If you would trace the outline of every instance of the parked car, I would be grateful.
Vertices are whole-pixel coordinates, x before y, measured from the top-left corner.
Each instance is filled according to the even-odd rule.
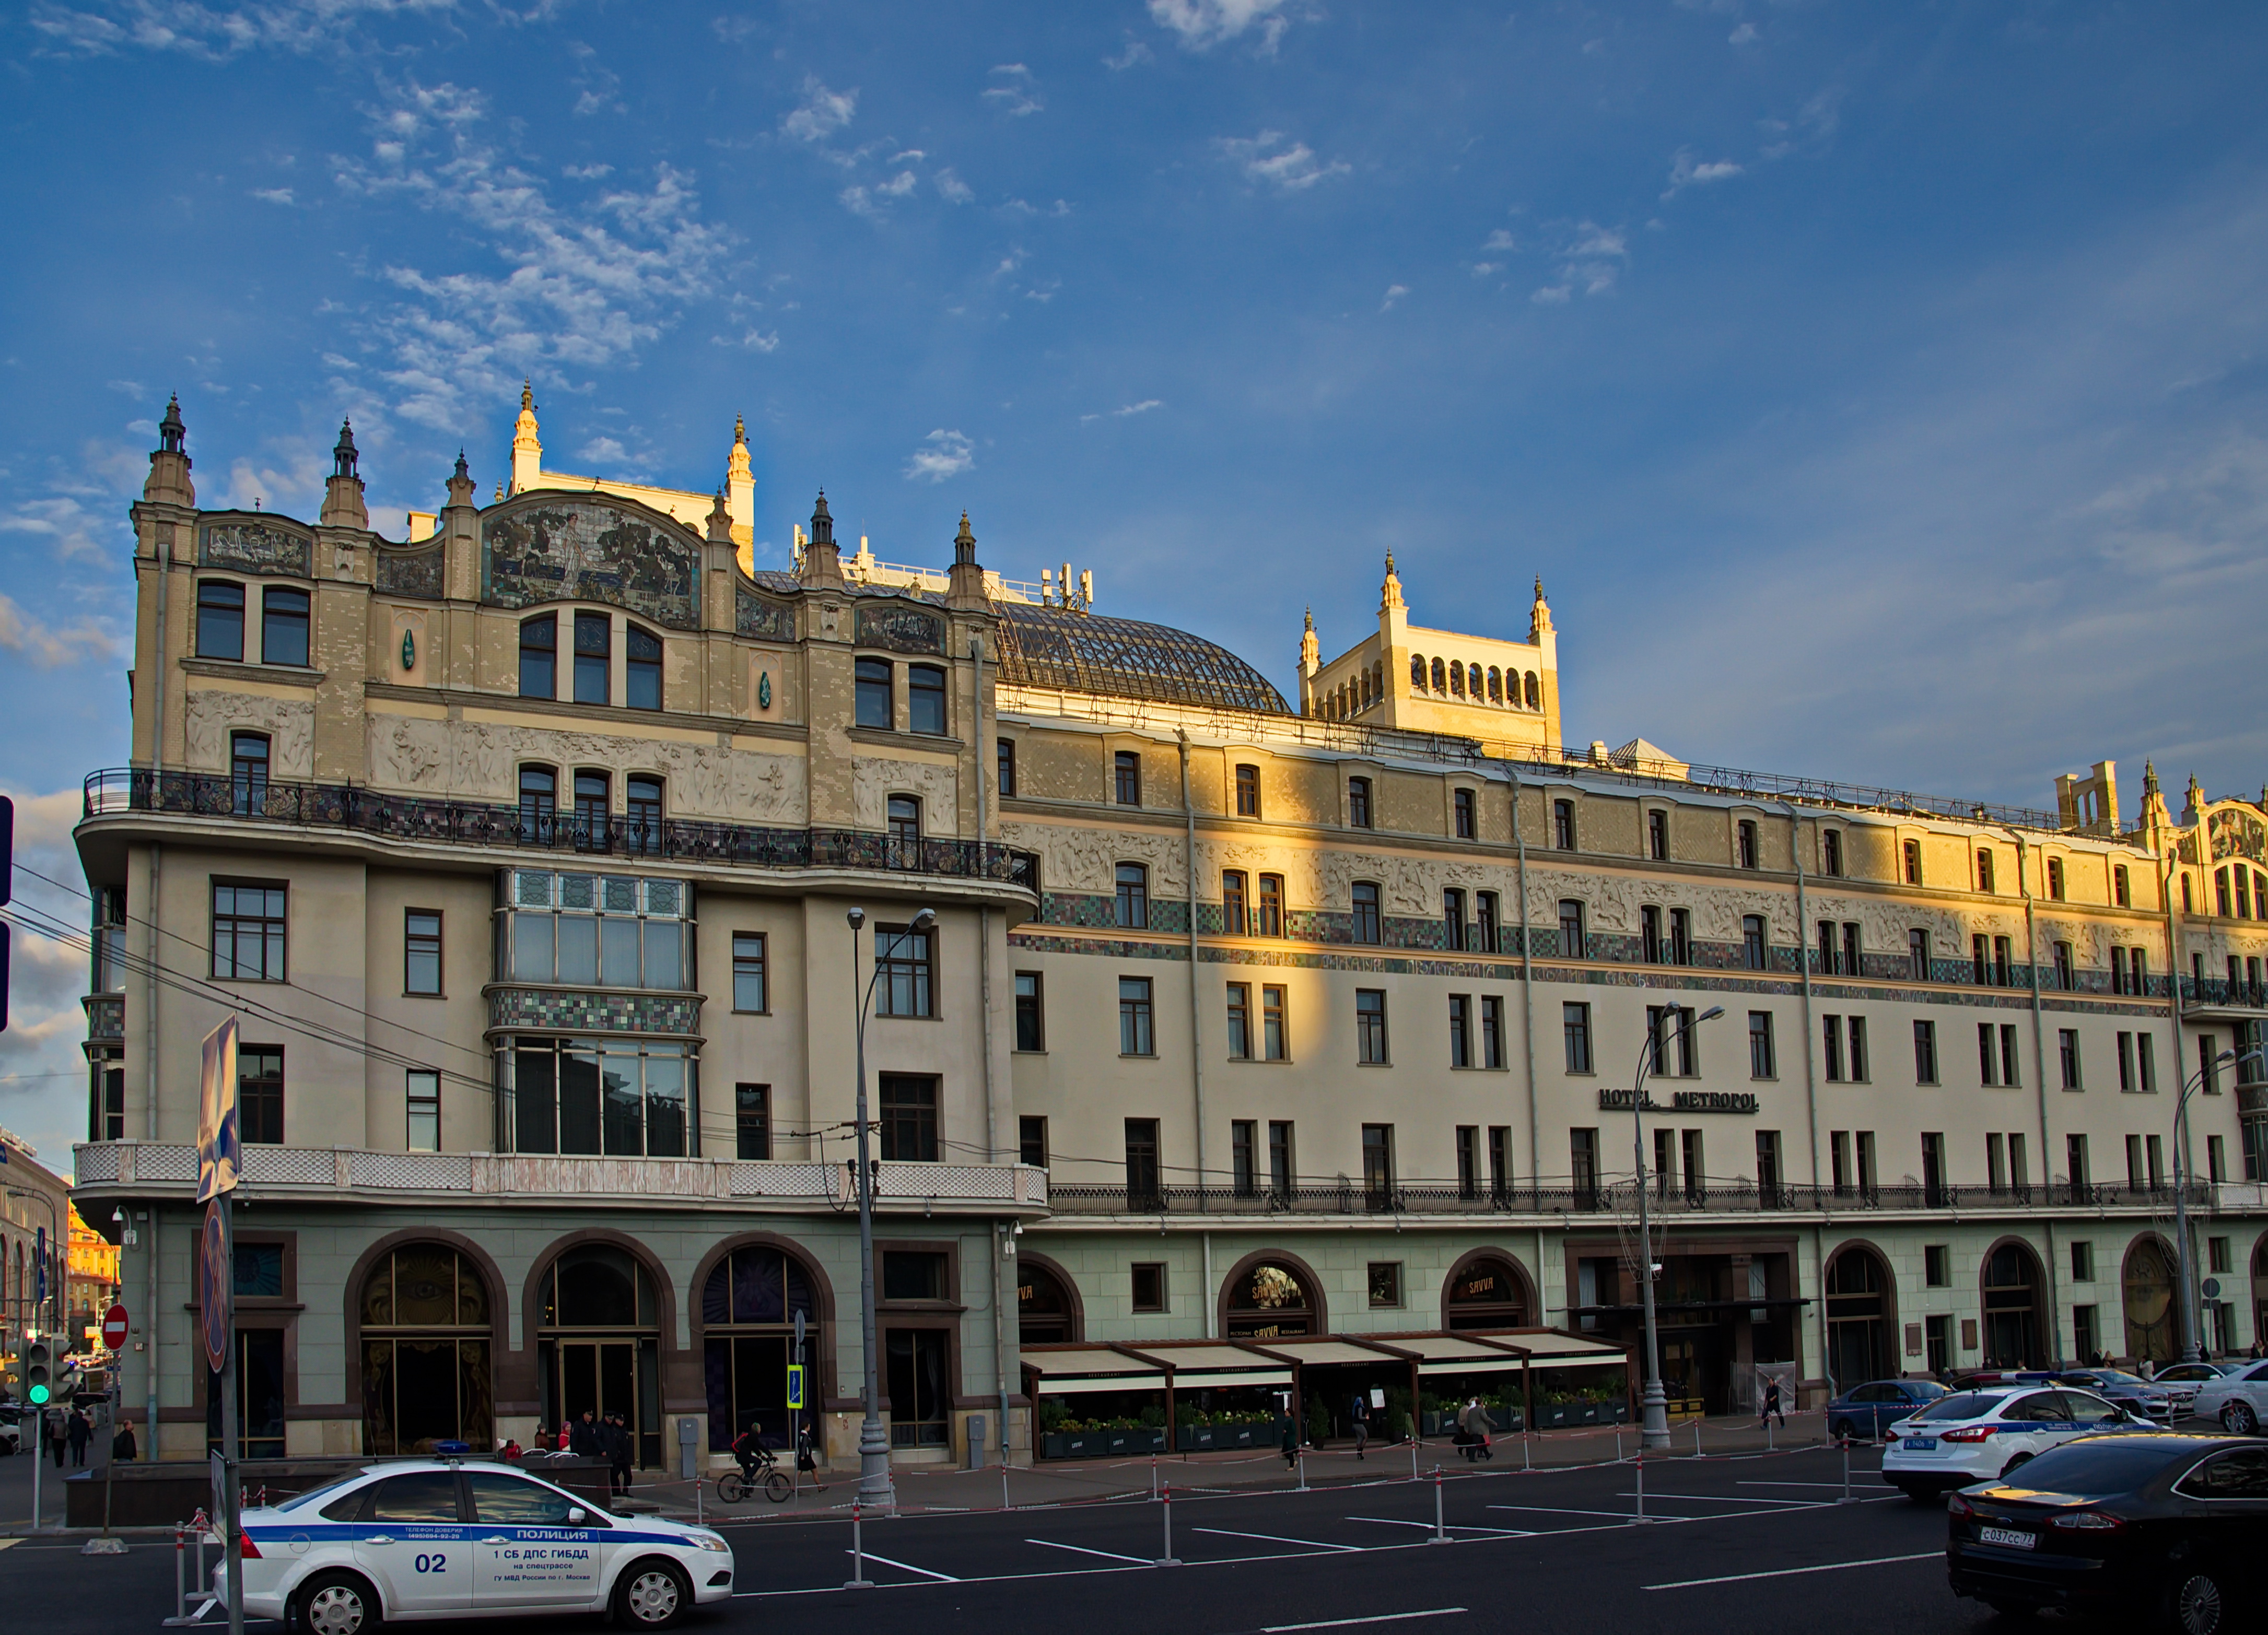
[[[1948,1501],[1948,1565],[1951,1588],[2006,1614],[2021,1616],[2048,1606],[2125,1615],[2138,1624],[2161,1621],[2178,1635],[2217,1635],[2257,1624],[2259,1598],[2268,1587],[2259,1543],[2264,1513],[2268,1513],[2268,1446],[2230,1438],[2154,1433],[2112,1437],[2087,1437],[2039,1455],[2014,1485],[1981,1484],[1957,1492]]]
[[[2055,1382],[2078,1386],[2161,1423],[2169,1425],[2174,1416],[2174,1402],[2169,1392],[2154,1380],[2146,1380],[2122,1370],[2105,1367],[2067,1370],[2051,1377]]]
[[[2241,1368],[2242,1365],[2201,1362],[2172,1364],[2156,1372],[2150,1382],[2164,1389],[2172,1401],[2176,1417],[2189,1412],[2196,1393],[2205,1383]]]
[[[2238,1435],[2256,1434],[2268,1420],[2268,1360],[2246,1364],[2237,1372],[2202,1383],[2192,1400],[2191,1411],[2199,1417],[2217,1420],[2225,1430]]]
[[[1917,1501],[1983,1480],[2004,1477],[2047,1450],[2091,1433],[2123,1433],[2150,1426],[2141,1416],[2085,1390],[2067,1386],[1953,1392],[1893,1426],[1881,1463],[1882,1479]]]
[[[1931,1381],[1903,1378],[1873,1382],[1853,1388],[1827,1404],[1826,1419],[1830,1436],[1837,1440],[1872,1439],[1882,1435],[1890,1425],[1912,1414],[1917,1409],[1948,1394],[1946,1388]]]

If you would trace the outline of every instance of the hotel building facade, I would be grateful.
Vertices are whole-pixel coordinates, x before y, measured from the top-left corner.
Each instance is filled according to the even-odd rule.
[[[1808,1397],[1881,1375],[2094,1354],[2167,1359],[2183,1343],[2172,1232],[2176,1177],[2187,1186],[2205,1345],[2250,1347],[2268,1299],[2268,1074],[2253,1057],[2268,1015],[2268,817],[2249,800],[2167,802],[2151,774],[2130,824],[2110,763],[2058,782],[2056,810],[2018,810],[1686,764],[1646,744],[1563,745],[1555,628],[1539,582],[1517,642],[1415,627],[1389,560],[1375,630],[1331,660],[1307,630],[1297,701],[1203,637],[1096,612],[1089,578],[1012,582],[981,566],[965,517],[947,568],[899,568],[837,546],[822,495],[789,572],[753,568],[754,487],[740,432],[714,496],[548,473],[525,395],[509,481],[482,505],[464,461],[399,543],[372,530],[347,432],[317,520],[198,508],[180,415],[169,407],[134,523],[139,593],[130,767],[90,775],[78,841],[94,907],[80,1205],[100,1230],[122,1205],[137,1228],[120,1274],[136,1330],[126,1400],[153,1404],[162,1454],[201,1454],[212,1405],[195,1340],[198,1041],[237,1013],[245,1160],[235,1273],[247,1453],[375,1453],[533,1433],[587,1406],[629,1414],[645,1463],[674,1463],[680,1420],[715,1455],[752,1419],[777,1438],[799,1312],[826,1452],[853,1457],[861,1371],[852,1118],[861,1023],[873,1111],[880,1370],[897,1457],[963,1460],[973,1433],[1031,1454],[1026,1345],[1277,1344],[1550,1326],[1618,1345],[1636,1340],[1635,1164],[1654,1191],[1665,1372],[1674,1401],[1715,1412],[1748,1406],[1759,1367],[1782,1364]]]

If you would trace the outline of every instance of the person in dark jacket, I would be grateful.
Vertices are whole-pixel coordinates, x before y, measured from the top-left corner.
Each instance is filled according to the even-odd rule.
[[[1280,1444],[1280,1449],[1289,1469],[1296,1465],[1299,1448],[1299,1432],[1297,1421],[1287,1414]]]
[[[592,1411],[586,1409],[582,1415],[572,1421],[569,1431],[568,1451],[574,1455],[595,1457],[600,1455],[603,1450],[601,1436]]]
[[[131,1462],[138,1459],[138,1447],[130,1419],[122,1419],[113,1441],[111,1456],[114,1462]]]
[[[82,1411],[73,1410],[68,1417],[66,1433],[72,1464],[76,1467],[85,1467],[87,1449],[92,1433],[92,1422]]]
[[[630,1490],[631,1455],[631,1438],[622,1414],[609,1414],[602,1426],[604,1451],[610,1468],[610,1489],[615,1494],[627,1495]]]
[[[1350,1408],[1350,1421],[1358,1460],[1366,1459],[1366,1450],[1369,1433],[1369,1406],[1366,1392],[1358,1390],[1351,1397]]]

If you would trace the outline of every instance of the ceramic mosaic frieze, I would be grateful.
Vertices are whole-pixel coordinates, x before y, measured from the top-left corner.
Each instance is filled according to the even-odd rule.
[[[482,599],[495,605],[518,608],[560,599],[608,603],[669,627],[690,630],[699,627],[699,546],[653,520],[594,500],[564,499],[508,510],[483,521]]]
[[[437,600],[443,596],[444,555],[438,545],[432,549],[416,552],[380,550],[376,559],[376,588],[379,592]]]
[[[629,993],[607,993],[512,987],[497,989],[489,995],[491,1029],[524,1029],[563,1032],[598,1032],[682,1035],[697,1033],[701,1001],[693,996]]]
[[[738,635],[792,642],[795,636],[794,610],[791,605],[754,594],[745,587],[736,587],[735,628]]]
[[[311,539],[306,535],[261,520],[206,524],[200,531],[200,564],[254,573],[306,576],[310,571]]]
[[[857,612],[856,637],[858,645],[912,654],[940,654],[944,648],[944,621],[936,616],[909,605],[874,607],[860,606]]]

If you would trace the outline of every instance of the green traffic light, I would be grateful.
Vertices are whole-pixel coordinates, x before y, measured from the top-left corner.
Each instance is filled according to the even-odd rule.
[[[48,1402],[50,1396],[49,1388],[43,1383],[31,1385],[27,1392],[30,1403],[33,1405],[42,1405]]]

